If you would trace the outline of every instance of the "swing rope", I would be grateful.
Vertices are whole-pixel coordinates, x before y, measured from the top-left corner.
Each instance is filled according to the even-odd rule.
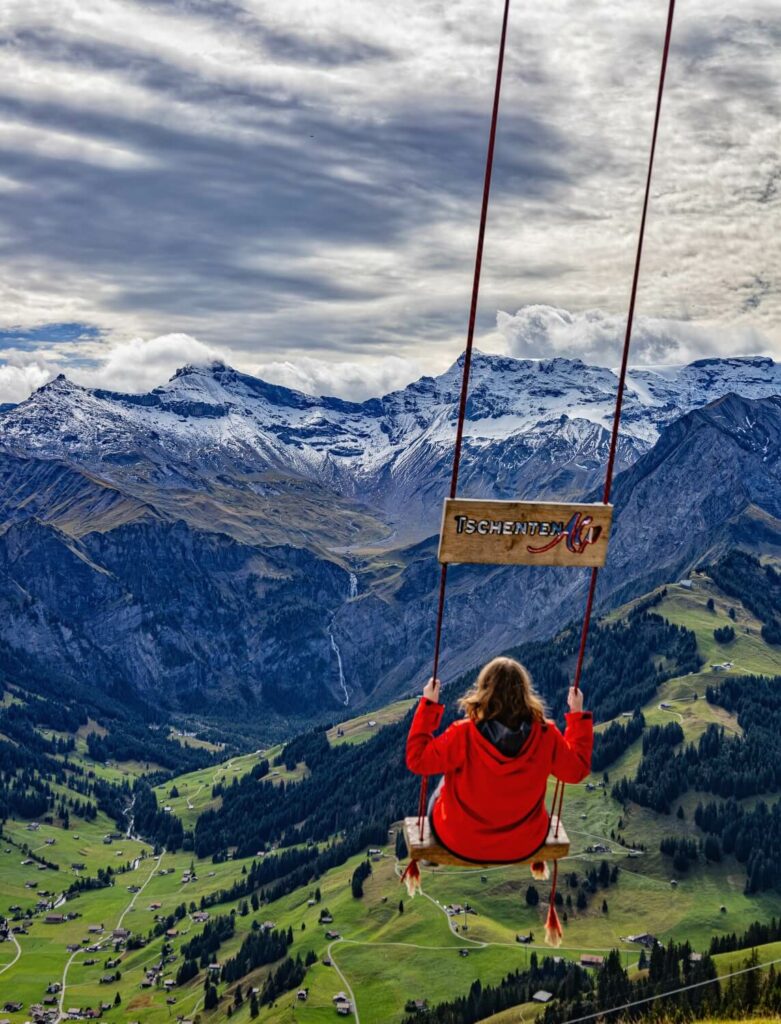
[[[506,43],[510,4],[510,0],[505,0],[504,7],[485,169],[479,226],[466,343],[464,356],[456,432],[449,495],[451,499],[456,497],[465,424],[469,382],[481,276],[484,245],[491,187]],[[440,657],[447,577],[447,564],[443,563],[441,567],[436,622],[433,667],[433,678],[437,679]],[[418,830],[422,838],[428,785],[428,778],[424,776],[421,782],[418,812]]]
[[[658,84],[652,135],[623,346],[602,499],[606,505],[609,501],[612,488],[628,366],[654,164],[675,10],[675,0],[668,0],[667,21]],[[456,498],[462,448],[483,253],[493,167],[509,13],[510,0],[505,0],[485,172],[467,336],[464,358],[449,497]],[[599,572],[596,566],[591,571],[572,688],[579,692]],[[434,646],[433,677],[437,678],[440,658],[447,577],[447,563],[441,565]],[[558,929],[558,942],[562,934],[554,906],[559,862],[554,861],[547,931]],[[551,819],[556,818],[555,836],[559,835],[565,786],[557,781],[551,806]],[[418,829],[422,840],[429,778],[424,776],[421,781],[418,811]]]

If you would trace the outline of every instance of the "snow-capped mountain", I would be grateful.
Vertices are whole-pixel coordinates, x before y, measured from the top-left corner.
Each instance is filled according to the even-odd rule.
[[[168,490],[199,488],[217,475],[232,481],[272,470],[313,483],[376,507],[394,530],[396,539],[422,540],[436,525],[449,471],[462,366],[461,359],[439,378],[423,377],[402,390],[358,404],[305,394],[266,383],[221,364],[180,369],[168,383],[140,396],[80,388],[61,376],[0,418],[0,446],[10,451],[64,460],[100,474],[106,480],[133,489],[150,484]],[[590,490],[601,476],[618,380],[611,370],[568,359],[520,360],[478,353],[473,361],[460,489],[475,496],[572,497]],[[655,443],[662,425],[731,391],[752,398],[781,393],[781,367],[766,357],[703,361],[667,371],[636,369],[631,372],[623,411],[619,469],[627,466]]]
[[[60,377],[0,417],[0,661],[30,676],[53,673],[70,684],[152,693],[172,706],[234,714],[325,710],[402,693],[428,669],[437,579],[434,537],[449,476],[461,364],[436,378],[425,377],[399,391],[360,404],[310,396],[262,382],[220,364],[182,369],[166,384],[143,396],[84,389]],[[768,358],[701,361],[675,370],[632,370],[624,409],[614,532],[598,600],[609,605],[671,578],[726,543],[778,544],[781,539],[778,468],[781,424],[781,368]],[[469,495],[583,497],[601,483],[616,385],[614,372],[572,360],[522,361],[479,354],[473,364],[460,491]],[[586,577],[572,570],[456,567],[450,573],[443,670],[448,678],[522,639],[547,634],[577,613]]]

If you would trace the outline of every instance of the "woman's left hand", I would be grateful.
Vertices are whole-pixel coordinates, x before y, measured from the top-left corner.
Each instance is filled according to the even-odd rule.
[[[423,689],[423,697],[435,703],[440,703],[440,691],[441,681],[432,677],[428,680]]]

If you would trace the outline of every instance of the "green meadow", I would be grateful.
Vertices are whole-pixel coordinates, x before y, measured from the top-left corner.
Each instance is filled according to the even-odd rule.
[[[46,911],[12,922],[27,931],[0,945],[0,1003],[18,999],[26,1007],[42,999],[49,982],[60,983],[62,1008],[111,1005],[103,1014],[104,1021],[155,1024],[177,1018],[224,1024],[236,985],[220,986],[220,1007],[204,1011],[204,971],[184,985],[164,989],[182,964],[181,945],[204,927],[190,916],[205,898],[238,880],[251,861],[195,861],[187,851],[155,853],[147,844],[125,837],[105,842],[117,826],[101,813],[89,824],[73,816],[67,831],[56,821],[30,831],[28,822],[6,821],[0,846],[0,912],[24,914],[44,898],[54,902],[80,875],[95,878],[99,869],[115,871],[113,886],[83,892],[48,912],[79,915],[62,923],[46,924]],[[332,996],[343,990],[355,1001],[362,1024],[392,1024],[401,1020],[407,1000],[426,999],[432,1003],[466,992],[476,976],[486,985],[527,964],[532,951],[544,956],[543,925],[549,883],[534,883],[526,868],[467,869],[423,867],[423,893],[410,900],[400,883],[392,836],[358,900],[351,895],[351,875],[363,857],[355,857],[306,886],[244,915],[236,900],[208,908],[211,916],[234,913],[235,933],[216,954],[222,964],[237,951],[255,920],[293,931],[292,955],[314,952],[318,961],[306,972],[306,1001],[291,991],[260,1011],[259,1020],[273,1024],[314,1023],[337,1019]],[[706,950],[713,934],[743,931],[753,920],[781,916],[781,895],[745,896],[743,868],[733,861],[695,868],[675,879],[668,859],[658,852],[664,835],[692,835],[697,793],[687,793],[680,801],[683,817],[658,815],[638,806],[621,807],[610,796],[611,781],[635,772],[642,752],[640,740],[609,768],[609,781],[567,787],[564,818],[572,847],[560,873],[561,892],[566,895],[568,873],[584,874],[603,860],[619,868],[618,882],[592,896],[586,910],[568,909],[561,955],[572,958],[619,948],[629,969],[635,966],[641,948],[626,937],[648,931],[663,939],[688,939],[696,949]],[[655,611],[695,632],[704,664],[698,673],[667,681],[643,711],[649,724],[680,720],[687,741],[695,741],[711,721],[738,733],[736,721],[705,701],[705,689],[727,673],[781,675],[781,652],[762,642],[759,623],[740,604],[723,597],[704,576],[695,576],[693,589],[672,585]],[[199,815],[220,802],[212,789],[247,774],[263,758],[271,764],[265,785],[301,780],[306,770],[302,763],[290,771],[273,763],[283,748],[276,745],[228,758],[219,764],[176,777],[155,787],[158,802],[192,829]],[[385,725],[400,720],[413,702],[399,701],[328,730],[331,744],[365,742]],[[143,948],[118,952],[120,978],[101,983],[115,949],[114,929],[121,927],[143,937],[181,904],[186,909],[172,936],[152,938]],[[85,736],[92,723],[77,738],[76,760],[86,769],[110,781],[130,780],[155,768],[141,763],[98,765],[89,758]],[[490,1024],[532,1020],[540,1008],[534,1003],[495,1015]],[[172,948],[159,985],[143,987],[145,968],[160,961],[165,942]],[[274,964],[257,969],[241,980],[242,991],[261,986]],[[720,972],[737,969],[748,954],[744,951],[717,957]],[[714,628],[733,623],[737,638],[725,647],[715,642]],[[759,950],[764,963],[781,957],[781,942]],[[248,999],[231,1015],[231,1021],[250,1022]],[[469,904],[475,913],[450,917],[445,907]],[[57,865],[57,870],[26,862],[31,852]],[[333,913],[333,925],[318,925],[318,913],[325,906]],[[530,884],[539,891],[540,904],[530,907],[525,896]],[[315,885],[321,890],[321,903],[309,906]],[[534,940],[526,946],[515,939],[531,931]],[[600,843],[610,852],[592,853],[586,848]],[[327,928],[338,932],[338,939],[326,939]],[[21,1013],[8,1016],[14,1022],[28,1019]]]

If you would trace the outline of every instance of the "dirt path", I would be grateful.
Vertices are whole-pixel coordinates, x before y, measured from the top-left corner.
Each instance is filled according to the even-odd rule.
[[[0,968],[0,974],[2,974],[13,966],[20,959],[22,952],[21,945],[13,932],[9,932],[8,939],[16,946],[16,954],[13,960]]]
[[[118,919],[114,929],[121,928],[124,920],[129,911],[133,908],[137,899],[147,886],[156,873],[165,854],[161,853],[156,859],[154,865],[147,878],[132,897]],[[65,1011],[64,1007],[67,989],[67,979],[70,967],[78,955],[84,951],[80,948],[71,954],[64,967],[61,982],[60,997],[58,1007],[58,1015],[54,1024],[59,1024],[64,1018]],[[103,947],[109,945],[113,940],[107,936],[99,945]]]
[[[358,1008],[354,993],[347,978],[337,963],[332,952],[333,946],[341,942],[349,941],[340,938],[328,945],[328,956],[332,963],[333,967],[344,985],[352,1004],[355,1024],[360,1024]],[[373,943],[356,943],[352,944],[367,945],[376,945]]]

